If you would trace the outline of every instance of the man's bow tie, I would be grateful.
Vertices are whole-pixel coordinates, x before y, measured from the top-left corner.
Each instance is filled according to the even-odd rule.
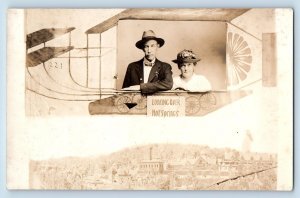
[[[144,65],[147,66],[151,67],[154,66],[154,63],[149,62],[145,62]]]

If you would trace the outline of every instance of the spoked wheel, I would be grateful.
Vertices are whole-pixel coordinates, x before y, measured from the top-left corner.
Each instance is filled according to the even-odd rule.
[[[215,94],[210,93],[207,93],[203,94],[200,98],[200,104],[201,108],[205,110],[209,110],[213,108],[216,104],[216,99],[214,95]]]
[[[147,106],[147,100],[146,96],[143,96],[139,94],[137,94],[133,96],[132,101],[133,103],[137,103],[136,107],[135,108],[139,110],[145,109]]]
[[[131,103],[131,97],[126,95],[125,95],[118,97],[116,100],[115,105],[120,113],[126,113],[130,110],[129,109],[125,103]]]
[[[185,99],[185,103],[186,109],[185,108],[186,115],[193,115],[199,112],[200,108],[200,102],[198,98],[198,97],[193,96],[189,96]]]

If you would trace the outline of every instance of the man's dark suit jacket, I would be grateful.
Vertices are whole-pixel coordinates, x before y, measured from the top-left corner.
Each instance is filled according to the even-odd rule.
[[[168,63],[162,62],[156,59],[155,64],[151,69],[149,76],[148,82],[144,83],[144,79],[143,74],[144,69],[143,63],[143,59],[136,62],[130,63],[128,66],[124,80],[122,88],[124,88],[135,85],[140,85],[141,87],[141,92],[145,94],[149,94],[154,93],[158,91],[162,91],[169,90],[172,88],[173,84],[172,73],[172,69],[170,65]]]

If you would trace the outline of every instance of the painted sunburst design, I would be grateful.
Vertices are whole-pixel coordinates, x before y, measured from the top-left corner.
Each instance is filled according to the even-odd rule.
[[[230,63],[229,63],[227,67],[228,67],[227,71],[228,81],[229,85],[236,85],[247,78],[247,76],[251,68],[252,60],[251,50],[248,44],[245,40],[244,37],[236,33],[229,32],[228,34],[227,47],[227,51]]]

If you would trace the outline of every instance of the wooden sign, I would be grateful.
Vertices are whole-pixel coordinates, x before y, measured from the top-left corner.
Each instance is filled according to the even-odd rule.
[[[162,117],[174,117],[185,116],[185,98],[182,96],[148,96],[147,99],[147,116]]]

